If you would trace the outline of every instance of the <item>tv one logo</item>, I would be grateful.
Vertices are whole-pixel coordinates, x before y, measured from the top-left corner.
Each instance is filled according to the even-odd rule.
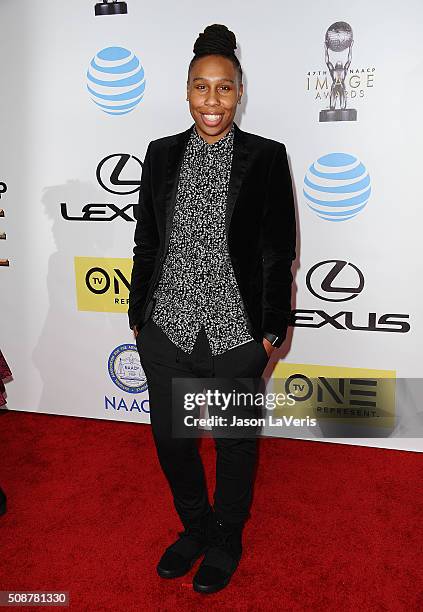
[[[359,317],[356,313],[349,309],[343,309],[333,312],[328,312],[324,309],[298,309],[293,311],[293,326],[300,327],[320,328],[329,325],[338,330],[408,333],[411,329],[408,320],[410,315],[406,313],[378,313],[373,311]],[[362,271],[352,263],[342,260],[333,259],[319,262],[310,268],[306,276],[306,285],[311,294],[325,302],[336,303],[349,302],[357,298],[363,291],[365,287],[365,280]]]
[[[74,263],[76,284],[77,308],[81,311],[112,312],[127,313],[129,300],[130,281],[133,261],[129,258],[74,257]]]
[[[274,370],[272,391],[292,395],[296,402],[292,409],[297,417],[317,417],[320,425],[327,419],[339,423],[348,422],[362,425],[367,424],[382,427],[390,427],[395,424],[395,411],[396,371],[389,370],[339,366],[325,364],[312,364],[290,363],[279,361]]]

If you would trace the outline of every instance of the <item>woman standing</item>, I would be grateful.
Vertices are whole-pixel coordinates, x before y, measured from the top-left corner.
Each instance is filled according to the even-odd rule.
[[[256,456],[257,439],[216,437],[216,487],[213,506],[209,503],[202,464],[195,439],[172,437],[172,377],[260,377],[273,350],[285,340],[291,308],[292,261],[295,257],[295,215],[291,179],[284,145],[276,141],[245,132],[233,120],[243,94],[242,69],[234,52],[236,45],[235,35],[222,25],[215,24],[207,27],[194,44],[194,56],[188,68],[187,98],[194,123],[186,131],[149,142],[143,166],[128,314],[148,384],[152,430],[160,463],[172,491],[175,507],[185,528],[178,539],[164,551],[156,569],[161,577],[172,578],[186,574],[198,558],[205,555],[193,581],[194,590],[210,594],[225,587],[238,566],[242,552],[242,530],[249,513]]]
[[[5,391],[5,387],[3,381],[4,380],[12,376],[11,371],[0,349],[0,407],[6,404],[3,394]],[[6,513],[7,504],[7,500],[6,495],[0,487],[0,516]]]

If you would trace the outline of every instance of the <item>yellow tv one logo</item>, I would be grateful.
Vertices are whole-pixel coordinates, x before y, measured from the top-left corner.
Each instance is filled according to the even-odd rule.
[[[77,304],[78,310],[86,311],[127,313],[128,306],[130,282],[133,260],[129,258],[74,257],[74,261],[76,285]]]
[[[280,361],[276,366],[272,376],[272,391],[290,394],[295,398],[295,404],[290,407],[290,413],[296,417],[313,417],[320,421],[331,420],[344,423],[366,425],[391,428],[395,425],[396,405],[395,395],[396,371],[390,370],[307,364],[292,364]]]

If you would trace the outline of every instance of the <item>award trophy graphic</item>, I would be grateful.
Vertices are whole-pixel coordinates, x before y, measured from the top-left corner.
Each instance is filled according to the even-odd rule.
[[[331,25],[326,32],[325,41],[325,59],[332,81],[330,95],[330,109],[320,110],[319,119],[320,122],[340,121],[353,121],[357,120],[357,110],[347,108],[347,95],[345,82],[351,62],[353,41],[353,32],[351,26],[345,22],[336,22]],[[348,49],[348,53],[346,57],[344,52]],[[333,54],[331,59],[329,52]]]

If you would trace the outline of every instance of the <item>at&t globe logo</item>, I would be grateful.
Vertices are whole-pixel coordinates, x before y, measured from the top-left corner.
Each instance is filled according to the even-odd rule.
[[[113,46],[105,48],[98,52],[92,60],[87,71],[87,87],[92,99],[99,108],[106,113],[114,115],[122,115],[131,112],[138,104],[143,97],[146,84],[143,67],[135,54],[126,48]]]
[[[309,206],[320,218],[330,221],[336,222],[348,220],[354,217],[362,211],[368,202],[371,192],[370,177],[366,168],[358,158],[350,154],[344,153],[331,153],[321,157],[310,166],[305,176],[303,192]]]

